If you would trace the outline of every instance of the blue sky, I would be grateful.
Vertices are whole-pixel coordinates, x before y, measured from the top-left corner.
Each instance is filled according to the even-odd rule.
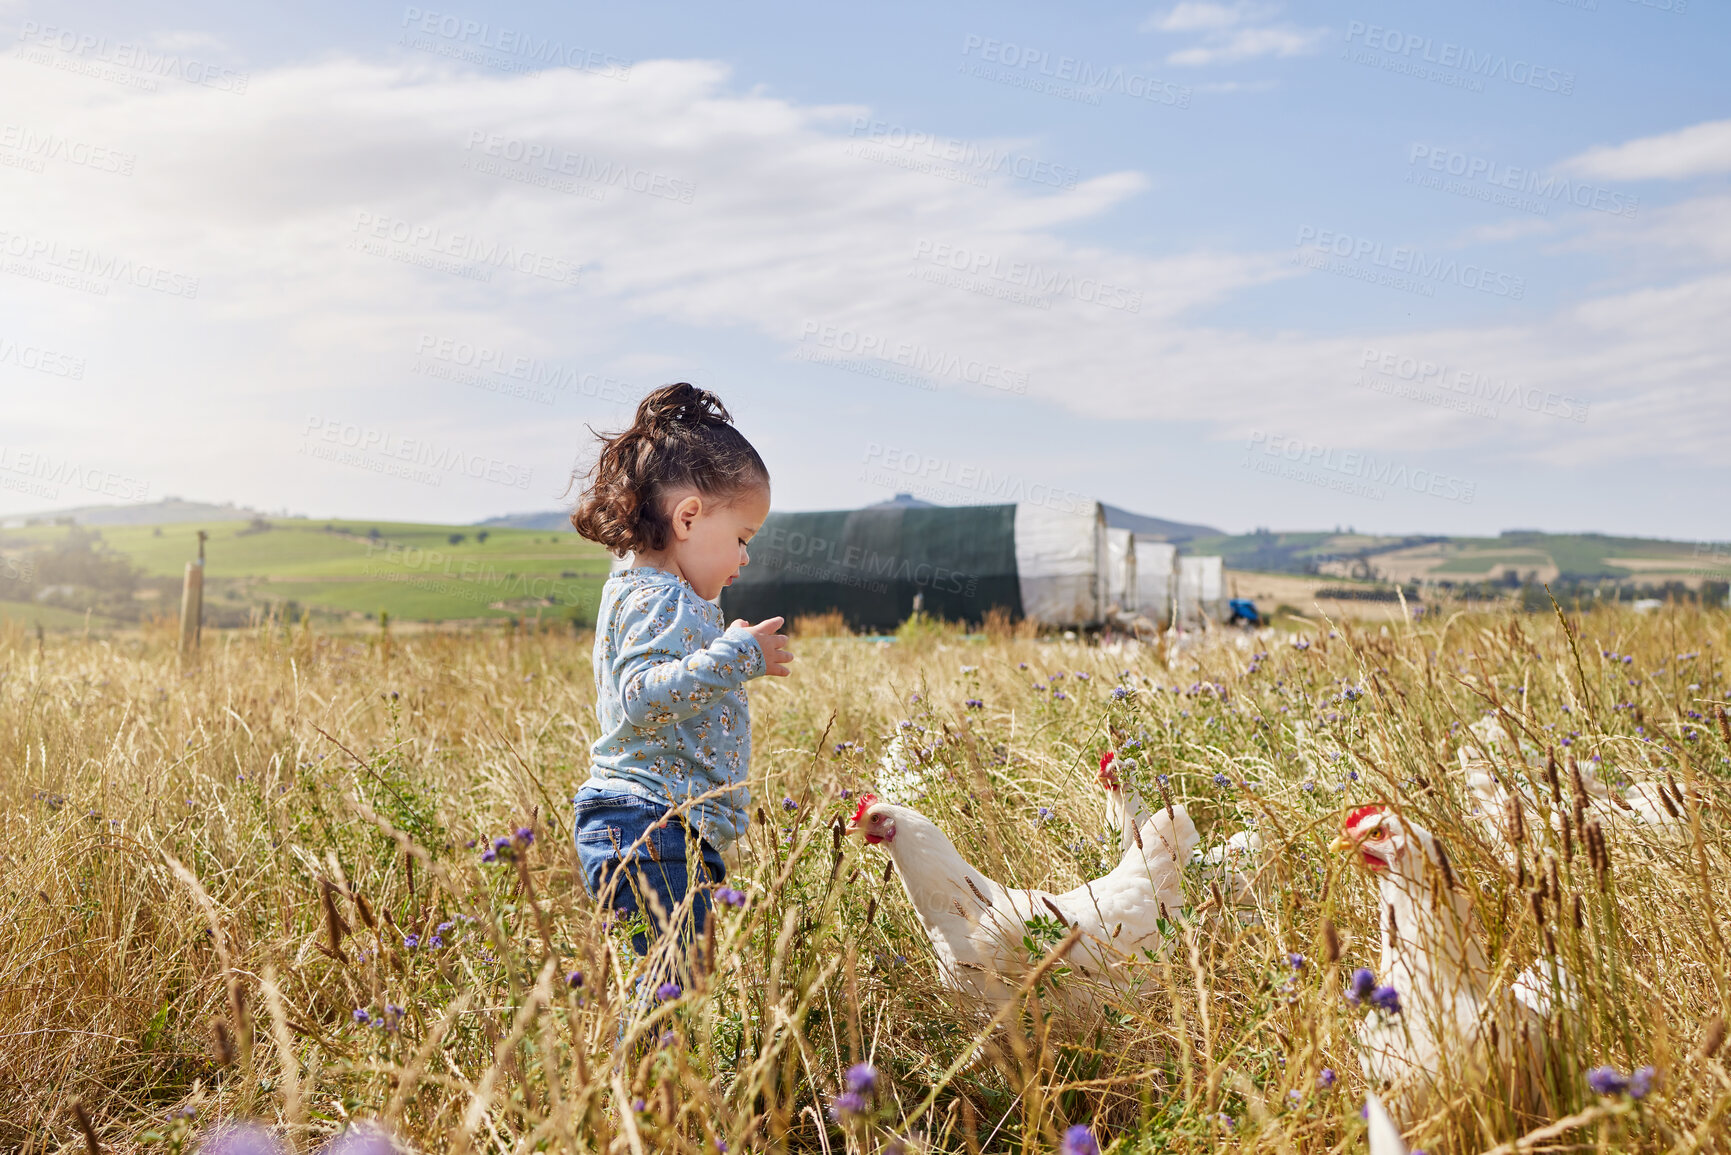
[[[594,428],[617,426],[648,387],[687,378],[717,390],[771,464],[780,509],[856,507],[905,488],[937,502],[1100,499],[1147,513],[1222,526],[1473,533],[1523,527],[1728,539],[1731,472],[1731,87],[1721,63],[1731,15],[1697,0],[1468,0],[1458,3],[1187,2],[1069,11],[1049,6],[318,5],[0,4],[0,307],[0,514],[173,494],[311,514],[458,521],[557,504]]]

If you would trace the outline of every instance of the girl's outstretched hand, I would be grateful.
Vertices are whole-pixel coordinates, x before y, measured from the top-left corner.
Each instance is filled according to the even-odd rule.
[[[742,619],[735,620],[731,625],[745,628],[758,641],[764,657],[767,675],[786,676],[790,673],[789,664],[793,657],[788,647],[789,637],[777,632],[785,621],[785,617],[777,616],[753,625]]]

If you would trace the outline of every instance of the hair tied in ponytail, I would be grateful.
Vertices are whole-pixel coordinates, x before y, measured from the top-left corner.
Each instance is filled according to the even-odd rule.
[[[570,519],[578,533],[620,555],[645,549],[665,549],[671,529],[662,499],[687,487],[723,503],[750,489],[770,484],[768,471],[757,452],[732,424],[731,415],[714,393],[681,381],[652,391],[639,404],[630,427],[613,435],[599,435],[601,453],[586,477],[588,483]]]
[[[698,388],[686,382],[679,382],[654,391],[643,399],[638,408],[635,425],[644,432],[653,435],[662,433],[675,426],[706,426],[731,425],[732,417],[718,397],[710,391]]]

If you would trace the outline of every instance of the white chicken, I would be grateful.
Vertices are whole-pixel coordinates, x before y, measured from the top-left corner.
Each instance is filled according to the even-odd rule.
[[[937,825],[913,809],[863,796],[849,828],[887,851],[933,945],[943,981],[1001,1011],[1052,943],[1030,933],[1030,921],[1055,919],[1082,935],[1064,960],[1085,982],[1067,985],[1059,995],[1073,1010],[1096,1005],[1111,990],[1123,990],[1129,977],[1127,965],[1147,951],[1162,952],[1167,938],[1161,923],[1183,907],[1182,867],[1198,839],[1195,827],[1181,804],[1154,814],[1139,829],[1141,848],[1133,846],[1109,874],[1062,894],[1001,886],[970,866]],[[1038,948],[1031,953],[1023,939],[1032,938]]]
[[[1617,795],[1589,769],[1583,769],[1571,758],[1566,777],[1560,773],[1553,757],[1541,762],[1545,791],[1539,789],[1540,769],[1529,760],[1525,773],[1509,769],[1501,771],[1476,747],[1467,743],[1457,753],[1468,797],[1495,845],[1511,867],[1519,864],[1519,844],[1528,830],[1542,830],[1547,820],[1557,837],[1581,838],[1581,821],[1589,816],[1605,827],[1628,826],[1649,828],[1654,833],[1680,833],[1684,830],[1685,798],[1674,783],[1636,782],[1622,797]],[[1494,738],[1495,731],[1480,732],[1483,723],[1475,725],[1475,733]],[[1489,739],[1485,744],[1495,751],[1500,744]],[[1549,806],[1540,800],[1549,796]]]
[[[905,729],[898,729],[890,737],[880,761],[877,781],[878,793],[887,800],[899,803],[913,802],[923,797],[930,786],[929,775],[918,756],[916,744]]]
[[[1376,984],[1355,980],[1353,995],[1372,1006],[1360,1029],[1361,1063],[1368,1081],[1388,1095],[1392,1115],[1410,1123],[1432,1107],[1434,1098],[1481,1082],[1486,1070],[1507,1072],[1506,1094],[1519,1111],[1535,1108],[1540,1087],[1545,1016],[1572,1001],[1572,982],[1554,962],[1531,968],[1509,988],[1493,991],[1480,925],[1469,898],[1456,879],[1445,850],[1429,832],[1383,806],[1371,805],[1352,811],[1333,849],[1349,852],[1379,879],[1381,955]]]
[[[1264,841],[1256,831],[1246,830],[1231,835],[1225,842],[1205,852],[1199,847],[1192,852],[1189,863],[1199,869],[1202,881],[1219,883],[1227,900],[1238,906],[1255,905],[1253,878],[1261,862]],[[1099,781],[1105,793],[1105,827],[1118,833],[1121,853],[1127,853],[1135,844],[1135,834],[1151,816],[1134,785],[1124,782],[1121,769],[1135,764],[1108,750],[1100,758]]]

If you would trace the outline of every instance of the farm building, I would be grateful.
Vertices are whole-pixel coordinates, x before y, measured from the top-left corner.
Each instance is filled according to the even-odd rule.
[[[980,622],[993,607],[1052,626],[1098,625],[1106,605],[1105,527],[1099,507],[1091,503],[1071,512],[1026,504],[954,507],[891,505],[858,510],[809,513],[772,513],[750,544],[751,562],[722,594],[720,604],[729,619],[841,612],[852,629],[891,630],[916,610],[947,619]]]
[[[1177,563],[1177,547],[1167,542],[1145,539],[1139,536],[1134,539],[1135,577],[1136,596],[1133,611],[1163,629],[1171,625]]]
[[[890,631],[918,610],[935,617],[979,623],[993,608],[1052,627],[1089,628],[1139,617],[1158,628],[1170,626],[1180,585],[1176,546],[1107,526],[1098,502],[1065,509],[1030,504],[945,507],[900,500],[858,510],[771,514],[749,545],[751,561],[718,599],[726,617],[752,620],[839,612],[854,630]],[[1210,590],[1218,603],[1222,586],[1220,558],[1212,558]],[[1188,628],[1200,628],[1195,613]]]
[[[1178,629],[1191,630],[1203,628],[1205,619],[1216,622],[1224,621],[1226,608],[1224,567],[1222,558],[1215,556],[1186,556],[1178,559],[1176,610],[1176,624]]]
[[[1108,526],[1106,530],[1107,564],[1107,602],[1109,612],[1113,606],[1126,614],[1137,610],[1137,557],[1134,533],[1127,529]]]

